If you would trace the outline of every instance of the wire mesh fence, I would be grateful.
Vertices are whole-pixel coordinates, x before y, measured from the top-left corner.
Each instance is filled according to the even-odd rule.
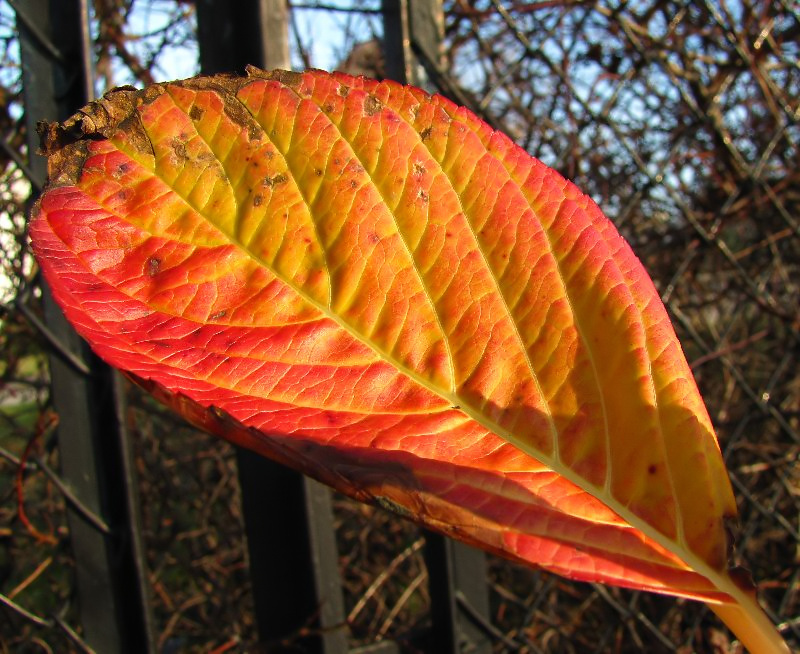
[[[792,1],[628,2],[447,0],[442,60],[425,60],[431,79],[445,80],[449,92],[593,197],[626,237],[653,278],[669,310],[716,427],[739,502],[741,520],[736,561],[753,570],[765,606],[792,646],[800,648],[800,309],[800,157],[800,13]],[[58,421],[48,390],[47,354],[53,347],[42,324],[38,270],[26,247],[27,200],[40,182],[30,171],[16,24],[26,2],[0,3],[0,160],[0,321],[0,588],[7,604],[0,612],[0,640],[8,651],[83,651],[65,509],[72,500],[58,478],[59,453],[54,434]],[[188,427],[133,390],[129,411],[143,511],[142,521],[158,651],[258,651],[233,449]],[[498,652],[735,652],[730,635],[697,603],[570,581],[490,559],[492,621],[484,626]],[[415,633],[431,619],[421,532],[385,513],[338,497],[334,504],[350,641],[354,646],[390,637],[414,652]],[[95,0],[91,5],[97,89],[191,75],[199,69],[194,2],[172,0]],[[379,3],[295,3],[289,15],[294,66],[340,66],[382,77],[386,63],[375,46],[383,36]],[[281,646],[302,649],[308,628]]]

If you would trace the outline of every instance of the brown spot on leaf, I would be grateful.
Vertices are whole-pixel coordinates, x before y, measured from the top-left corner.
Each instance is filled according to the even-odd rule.
[[[151,277],[155,277],[160,271],[161,261],[158,257],[152,256],[147,259],[146,266],[146,274]]]
[[[277,70],[272,71],[271,76],[279,82],[296,90],[301,85],[303,77],[301,73],[277,69]]]
[[[377,113],[382,109],[382,105],[379,99],[375,95],[369,94],[365,100],[364,105],[364,111],[367,116],[372,116]]]
[[[271,177],[265,177],[262,183],[266,186],[273,187],[279,184],[284,183],[288,180],[287,175],[283,173],[279,173]]]
[[[261,194],[256,194],[253,199],[253,204],[256,208],[257,207],[261,205],[263,201],[263,196],[259,195]]]
[[[193,105],[189,112],[189,117],[193,120],[198,121],[202,119],[204,114],[204,110],[196,105]]]
[[[413,175],[418,176],[416,177],[421,177],[425,174],[426,170],[423,164],[419,162],[415,162],[413,165]]]
[[[37,129],[42,140],[42,147],[45,154],[49,154],[49,150],[54,147],[66,145],[84,137],[98,135],[108,138],[116,129],[120,123],[136,114],[136,108],[138,91],[130,86],[124,86],[110,91],[98,100],[90,103],[82,108],[63,123],[40,124]]]
[[[255,120],[246,107],[234,96],[228,93],[221,92],[223,103],[223,110],[226,116],[234,123],[242,128],[247,130],[248,137],[250,141],[258,141],[262,139],[264,135],[261,127]],[[242,78],[232,78],[240,80]]]
[[[87,105],[62,123],[49,123],[42,121],[37,126],[41,146],[40,153],[48,157],[49,187],[75,183],[79,178],[85,161],[88,155],[87,141],[102,137],[108,138],[121,127],[126,133],[126,141],[135,151],[146,154],[153,154],[152,146],[141,124],[137,110],[141,92],[128,85],[108,92],[104,97]],[[158,90],[157,95],[164,91]]]
[[[188,160],[187,150],[185,142],[187,136],[181,133],[180,137],[176,136],[171,140],[170,145],[175,155],[179,162],[183,163]]]
[[[345,97],[349,96],[350,88],[344,85],[339,85],[338,89],[338,93],[341,97]]]
[[[434,130],[430,127],[428,127],[423,130],[420,134],[421,139],[423,142],[430,138]]]
[[[130,163],[122,163],[116,167],[111,176],[117,179],[122,177],[127,174],[130,169]]]
[[[226,310],[221,310],[209,316],[209,320],[219,320],[225,317],[227,313]]]
[[[144,104],[150,104],[166,92],[166,87],[162,84],[149,86],[143,89],[141,93],[141,102]]]
[[[245,67],[246,76],[249,78],[268,78],[270,74],[269,72],[257,67],[250,64],[247,64]]]

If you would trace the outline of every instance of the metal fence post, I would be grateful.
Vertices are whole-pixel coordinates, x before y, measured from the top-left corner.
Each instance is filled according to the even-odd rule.
[[[138,514],[138,499],[125,420],[125,405],[121,378],[96,358],[67,322],[45,288],[44,293],[45,321],[52,335],[83,371],[55,352],[50,355],[51,393],[59,418],[58,437],[62,479],[84,509],[78,512],[73,506],[67,513],[72,550],[75,559],[80,619],[86,644],[98,652],[154,652],[153,627],[147,606],[147,584]],[[93,97],[93,80],[87,4],[85,0],[28,0],[13,3],[19,29],[29,153],[37,151],[36,121],[43,120],[63,120]],[[35,177],[34,186],[40,186],[46,175],[45,160],[31,155],[30,168]],[[87,513],[96,516],[95,525],[86,520]]]
[[[430,652],[490,654],[492,643],[482,625],[490,624],[486,560],[484,552],[434,533],[426,531],[425,559],[428,570],[431,599],[432,630],[427,643]],[[387,75],[403,83],[411,83],[430,90],[442,77],[442,46],[444,23],[441,0],[383,0],[384,40]],[[438,88],[439,92],[448,95],[448,88]]]
[[[279,644],[307,629],[310,636],[302,637],[302,651],[324,654],[344,654],[347,650],[347,632],[333,521],[331,494],[327,488],[305,476],[244,449],[238,449],[237,456],[257,623],[261,640],[270,643],[270,652],[297,651],[296,642]],[[242,72],[248,63],[265,69],[290,68],[288,39],[288,8],[284,0],[250,0],[238,3],[215,0],[197,0],[201,68],[204,73]]]

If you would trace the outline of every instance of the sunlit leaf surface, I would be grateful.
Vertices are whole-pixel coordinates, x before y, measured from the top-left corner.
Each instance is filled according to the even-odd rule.
[[[590,199],[462,108],[413,88],[317,72],[301,74],[252,72],[249,78],[202,78],[135,91],[119,90],[44,135],[52,180],[31,222],[32,245],[66,315],[98,353],[197,424],[306,472],[357,498],[372,501],[460,539],[569,577],[685,596],[728,606],[759,634],[772,630],[738,573],[728,570],[729,528],[737,512],[713,429],[660,299],[635,255]]]

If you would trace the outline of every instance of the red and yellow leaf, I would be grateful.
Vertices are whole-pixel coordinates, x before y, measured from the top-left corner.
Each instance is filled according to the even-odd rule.
[[[754,651],[780,651],[780,638],[737,573],[728,569],[728,525],[737,512],[713,429],[660,298],[638,260],[592,200],[464,109],[414,88],[318,72],[301,74],[252,72],[249,78],[214,77],[114,92],[45,134],[51,179],[30,227],[33,246],[55,296],[74,325],[98,353],[198,425],[306,472],[361,500],[378,502],[435,529],[493,551],[576,579],[598,581],[708,601]]]

